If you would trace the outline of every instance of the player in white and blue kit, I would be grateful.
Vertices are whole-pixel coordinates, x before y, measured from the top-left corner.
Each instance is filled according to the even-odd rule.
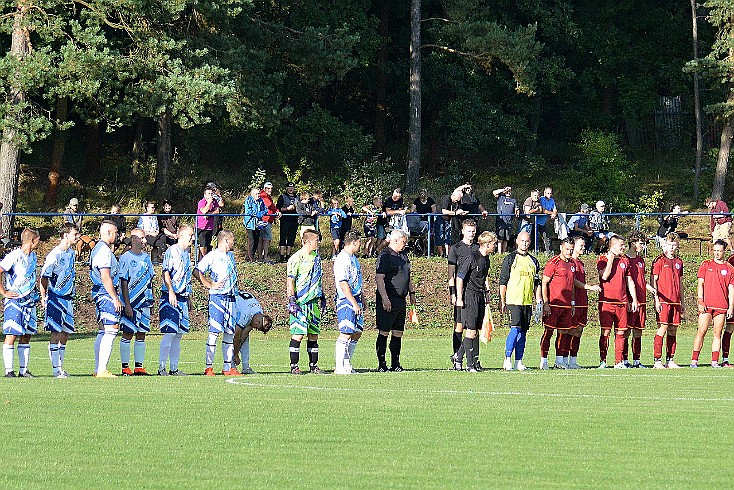
[[[193,274],[209,291],[209,301],[208,308],[209,318],[208,325],[209,333],[207,342],[205,360],[206,364],[205,375],[214,376],[213,366],[217,337],[223,333],[222,348],[224,361],[222,373],[227,376],[240,375],[232,365],[234,350],[233,344],[234,330],[233,316],[237,289],[237,276],[235,260],[232,251],[234,244],[234,234],[228,230],[222,230],[217,236],[217,248],[206,254],[198,264]]]
[[[41,303],[45,310],[45,330],[50,332],[49,353],[54,377],[63,379],[69,376],[63,368],[66,345],[70,334],[75,331],[75,327],[73,307],[73,296],[75,292],[75,262],[76,254],[74,247],[79,237],[78,228],[72,223],[64,223],[60,230],[61,241],[47,256],[41,271],[40,289]]]
[[[257,299],[250,293],[243,291],[239,291],[236,296],[234,315],[235,334],[233,339],[234,349],[234,364],[237,365],[242,362],[241,374],[257,374],[250,366],[250,350],[249,335],[252,330],[259,330],[266,334],[272,326],[272,318],[264,314],[261,306]]]
[[[145,335],[150,332],[150,313],[153,302],[152,284],[154,275],[154,270],[150,255],[145,252],[145,232],[139,228],[135,228],[130,232],[131,248],[122,255],[119,260],[119,269],[121,300],[124,306],[120,321],[120,325],[122,332],[120,343],[120,356],[122,367],[122,375],[126,376],[137,375],[148,376],[147,372],[143,366],[145,354]],[[134,371],[129,366],[132,336],[135,335],[134,352]]]
[[[114,340],[118,332],[122,307],[118,292],[119,280],[119,266],[118,261],[111,248],[117,238],[117,226],[110,221],[104,220],[100,227],[100,240],[90,254],[90,277],[92,284],[91,294],[96,307],[97,319],[99,323],[99,328],[94,345],[95,365],[95,377],[100,378],[117,378],[107,368],[113,346]]]
[[[191,269],[190,248],[194,232],[192,227],[184,224],[179,227],[177,243],[168,248],[164,255],[162,270],[163,281],[161,289],[161,295],[159,312],[160,328],[163,335],[160,346],[158,375],[164,376],[169,375],[184,376],[187,374],[178,369],[181,347],[181,340],[184,334],[189,332],[190,324],[189,314],[191,290],[192,292],[191,280],[192,274]],[[166,365],[170,358],[170,370],[166,371]]]
[[[21,235],[21,247],[10,252],[0,262],[0,293],[4,298],[4,313],[3,332],[5,336],[3,347],[3,358],[6,377],[16,377],[13,366],[14,358],[14,343],[18,338],[19,377],[33,377],[28,368],[30,353],[30,337],[36,333],[37,323],[36,303],[39,298],[36,279],[37,258],[34,251],[39,243],[39,232],[26,228]]]
[[[356,373],[352,365],[355,348],[364,328],[363,301],[362,289],[363,281],[360,265],[355,254],[359,252],[361,245],[361,236],[355,230],[345,233],[343,250],[339,254],[334,263],[334,271],[336,290],[336,308],[339,333],[335,348],[335,374],[349,374]]]

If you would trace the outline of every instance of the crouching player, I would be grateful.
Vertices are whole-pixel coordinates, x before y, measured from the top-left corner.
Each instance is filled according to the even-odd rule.
[[[318,249],[320,240],[319,235],[316,231],[309,229],[304,229],[302,236],[303,247],[291,256],[287,264],[287,287],[289,319],[291,338],[289,348],[291,374],[302,374],[299,367],[300,347],[303,337],[307,335],[307,350],[309,358],[309,369],[312,374],[322,374],[318,366],[318,338],[320,331],[321,312],[325,309],[326,304],[322,286],[322,267]]]
[[[167,249],[164,256],[162,268],[163,283],[161,289],[160,310],[159,308],[160,327],[163,337],[160,345],[158,375],[163,376],[169,375],[180,376],[187,375],[178,368],[181,349],[181,340],[184,334],[189,332],[190,324],[189,313],[190,309],[191,283],[191,271],[190,248],[194,231],[190,225],[181,225],[178,230],[178,242]],[[166,365],[169,361],[170,370],[166,371]]]
[[[152,284],[154,273],[153,265],[150,256],[145,251],[145,233],[142,229],[136,228],[130,232],[131,248],[120,257],[120,282],[121,296],[124,306],[120,321],[122,336],[120,342],[120,356],[123,376],[139,375],[148,376],[147,372],[143,366],[145,354],[145,335],[150,332],[150,312],[153,301]],[[134,371],[129,366],[132,336],[135,336],[134,351]]]
[[[351,374],[356,373],[352,362],[357,343],[362,333],[364,325],[362,286],[363,282],[360,264],[356,257],[361,245],[361,238],[358,232],[350,231],[344,235],[343,248],[334,262],[334,272],[336,288],[336,306],[339,335],[335,347],[335,374]]]
[[[264,314],[261,306],[255,297],[250,293],[243,291],[239,291],[236,295],[234,318],[235,332],[233,341],[234,351],[234,355],[233,362],[235,366],[242,363],[241,374],[257,374],[250,366],[250,346],[249,337],[252,330],[258,330],[264,333],[268,332],[272,326],[272,318]]]
[[[699,268],[698,275],[697,299],[699,316],[698,321],[698,331],[694,339],[692,357],[690,367],[694,368],[698,367],[698,362],[704,339],[709,327],[712,322],[714,327],[714,338],[712,342],[712,355],[711,366],[715,368],[721,367],[718,362],[721,343],[721,335],[727,318],[731,318],[734,314],[734,268],[724,258],[726,243],[722,240],[716,240],[713,245],[713,258],[705,260]]]
[[[208,308],[209,318],[208,325],[209,331],[206,348],[205,359],[206,366],[204,374],[208,376],[215,376],[213,368],[217,338],[222,335],[223,368],[222,373],[226,376],[240,375],[232,365],[234,350],[233,342],[234,334],[233,312],[235,303],[235,293],[237,289],[237,276],[235,260],[232,251],[234,244],[234,234],[228,230],[222,230],[217,236],[217,248],[206,254],[198,264],[193,274],[209,291],[209,301]]]
[[[671,368],[681,368],[673,359],[676,347],[676,338],[677,330],[685,311],[683,300],[684,296],[682,277],[683,277],[683,262],[678,256],[679,238],[676,233],[668,233],[663,243],[663,253],[653,261],[650,284],[657,292],[654,296],[658,328],[654,340],[653,350],[654,360],[654,368],[658,369]],[[664,365],[662,361],[663,339],[666,335],[666,360]]]
[[[36,289],[36,275],[37,257],[34,251],[37,247],[40,239],[37,231],[26,228],[21,235],[21,247],[10,252],[0,262],[0,293],[4,298],[4,313],[3,332],[5,336],[3,347],[3,358],[6,377],[16,377],[13,366],[14,358],[14,343],[18,338],[19,377],[33,378],[28,368],[30,353],[30,337],[36,333],[37,327],[37,320],[36,303],[38,296]]]
[[[479,250],[472,252],[470,256],[464,260],[458,270],[456,280],[456,306],[460,307],[462,312],[462,323],[465,334],[463,341],[463,345],[467,362],[467,372],[479,372],[483,369],[479,363],[479,338],[478,333],[481,329],[486,310],[486,306],[489,302],[489,281],[488,274],[490,266],[489,253],[494,251],[497,241],[496,233],[484,231],[478,238]]]

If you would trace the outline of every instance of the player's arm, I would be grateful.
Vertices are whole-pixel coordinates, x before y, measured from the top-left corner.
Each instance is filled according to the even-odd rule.
[[[448,267],[448,286],[452,305],[455,304],[456,296],[456,283],[455,279],[456,273],[456,265],[449,262]]]
[[[511,260],[512,254],[508,254],[503,261],[500,273],[499,283],[500,285],[499,289],[500,293],[500,308],[502,314],[506,311],[506,299],[507,285],[509,280],[511,267]]]
[[[729,284],[728,287],[728,303],[727,318],[731,319],[734,315],[734,284]]]
[[[377,273],[376,276],[376,283],[377,289],[381,297],[383,308],[387,312],[391,311],[391,304],[388,297],[385,284],[385,275]]]
[[[606,255],[607,260],[606,262],[606,266],[601,275],[600,278],[603,281],[608,281],[611,276],[612,272],[615,255],[610,251]]]
[[[133,314],[129,296],[129,284],[127,279],[121,278],[120,283],[121,291],[124,303],[124,309],[126,317],[132,318]]]
[[[655,305],[655,309],[659,314],[662,310],[662,305],[660,301],[659,294],[657,289],[657,285],[659,280],[659,274],[651,274],[650,281],[650,285],[655,291],[653,294]]]
[[[543,316],[547,316],[551,313],[549,301],[549,285],[551,278],[543,274],[541,281],[541,294],[543,306]]]
[[[697,287],[697,296],[698,312],[702,314],[705,310],[706,306],[704,302],[704,278],[698,278]]]
[[[286,281],[287,295],[290,299],[290,297],[295,297],[295,278],[288,276]]]
[[[415,287],[412,278],[412,276],[409,280],[409,297],[411,306],[415,306],[416,304],[416,294]]]
[[[574,279],[574,295],[575,293],[575,289],[583,289],[589,291],[593,291],[597,293],[601,292],[601,287],[598,285],[590,285],[581,281],[577,279]]]
[[[41,303],[44,309],[46,307],[48,296],[49,278],[45,276],[42,276],[39,282],[39,291],[41,298]]]
[[[464,279],[460,274],[456,279],[456,298],[455,305],[458,307],[463,307],[464,305],[463,301]]]
[[[360,315],[362,311],[356,299],[352,293],[349,284],[346,280],[340,280],[339,283],[339,287],[349,302],[351,303],[356,315]]]
[[[112,280],[111,271],[109,268],[100,268],[100,274],[103,285],[107,293],[111,298],[117,312],[122,312],[122,303],[120,302]]]
[[[18,293],[14,291],[10,291],[6,290],[5,285],[4,278],[5,270],[0,267],[0,293],[3,297],[8,298],[16,298],[18,297]]]
[[[636,286],[633,280],[630,276],[627,276],[627,285],[628,293],[632,301],[630,305],[630,310],[633,312],[637,311],[639,306],[638,299],[636,293]]]
[[[170,273],[168,270],[164,270],[162,276],[163,281],[166,285],[168,292],[169,302],[175,309],[178,305],[177,299],[176,294],[173,287]]]

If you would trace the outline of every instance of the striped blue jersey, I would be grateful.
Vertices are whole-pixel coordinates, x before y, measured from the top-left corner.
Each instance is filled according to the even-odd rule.
[[[257,314],[262,314],[263,312],[261,305],[253,295],[244,291],[239,291],[236,296],[235,308],[233,316],[233,321],[234,325],[242,329],[246,328],[251,322],[253,317]]]
[[[220,288],[210,289],[209,294],[233,294],[237,289],[237,275],[234,254],[231,252],[224,253],[216,249],[203,256],[201,261],[197,264],[197,268],[201,274],[209,274],[210,279],[214,282],[224,282]]]
[[[338,254],[334,264],[334,274],[337,294],[337,298],[344,298],[346,297],[341,289],[341,282],[346,280],[352,293],[356,298],[361,294],[363,281],[362,278],[361,268],[356,256],[349,254],[344,250]]]
[[[175,293],[182,296],[190,296],[192,290],[191,279],[192,272],[191,269],[191,261],[189,252],[181,249],[178,244],[174,244],[167,249],[164,256],[162,268],[163,271],[168,271],[170,275],[172,287]],[[168,292],[168,289],[164,280],[162,284],[162,292]]]
[[[128,290],[131,307],[147,307],[151,306],[153,302],[152,283],[154,275],[154,271],[150,256],[147,253],[135,254],[131,251],[127,251],[120,257],[119,266],[120,266],[119,273],[120,280],[126,280],[128,284]]]
[[[93,286],[103,287],[101,273],[101,269],[109,269],[113,284],[116,289],[119,285],[119,267],[118,260],[105,242],[100,240],[92,251],[89,258],[90,268],[90,276]]]
[[[34,251],[27,255],[19,248],[7,254],[0,262],[0,267],[5,273],[5,287],[7,291],[17,292],[20,298],[32,296],[36,287],[36,279],[37,257]]]
[[[49,290],[59,296],[72,296],[75,292],[75,287],[74,283],[76,274],[74,266],[75,262],[76,253],[71,246],[65,252],[60,246],[56,246],[47,256],[41,271],[41,276],[49,279]]]

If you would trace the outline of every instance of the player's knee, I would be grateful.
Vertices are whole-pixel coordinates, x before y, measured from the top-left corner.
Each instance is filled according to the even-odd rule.
[[[397,330],[392,330],[392,335],[395,337],[402,337],[403,335],[403,331]]]

